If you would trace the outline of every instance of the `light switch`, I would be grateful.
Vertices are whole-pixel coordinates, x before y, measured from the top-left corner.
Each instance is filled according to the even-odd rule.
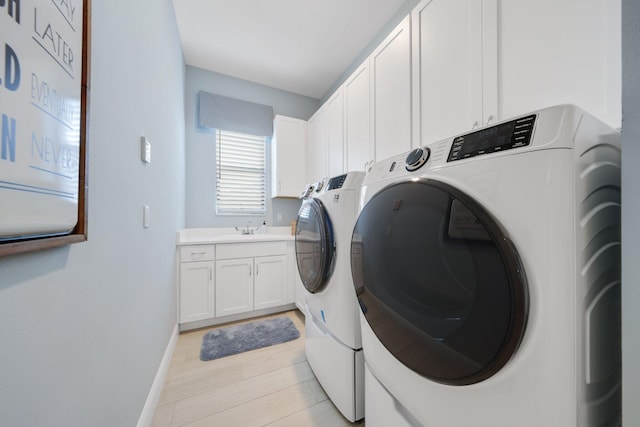
[[[141,157],[142,161],[146,163],[150,163],[151,159],[151,147],[150,142],[146,137],[142,136],[141,139]]]
[[[150,207],[147,205],[143,205],[143,227],[145,228],[149,228],[150,220]]]

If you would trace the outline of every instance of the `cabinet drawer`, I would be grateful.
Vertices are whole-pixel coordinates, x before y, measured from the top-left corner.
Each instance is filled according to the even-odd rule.
[[[215,246],[209,245],[195,245],[191,246],[184,246],[180,247],[180,262],[187,262],[206,261],[215,259]]]
[[[253,257],[286,254],[286,241],[270,241],[272,242],[249,243],[241,243],[219,244],[217,246],[217,259],[227,259]]]

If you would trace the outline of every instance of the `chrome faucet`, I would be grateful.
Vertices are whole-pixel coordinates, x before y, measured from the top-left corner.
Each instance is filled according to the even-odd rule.
[[[254,229],[250,228],[251,223],[251,219],[249,219],[244,229],[240,229],[237,225],[235,228],[236,230],[241,232],[243,235],[247,235],[254,234]]]

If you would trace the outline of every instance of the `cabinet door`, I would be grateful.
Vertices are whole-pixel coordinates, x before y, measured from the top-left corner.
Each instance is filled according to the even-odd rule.
[[[277,115],[274,120],[274,136],[271,143],[272,151],[272,197],[298,197],[307,182],[307,122],[303,120]]]
[[[411,149],[411,55],[410,20],[407,16],[371,55],[370,64],[372,68],[373,88],[373,99],[374,107],[373,112],[375,159],[379,161]]]
[[[180,310],[179,315],[180,323],[184,323],[193,321],[206,319],[214,317],[215,297],[215,291],[213,271],[214,265],[214,261],[202,261],[200,262],[189,262],[180,264]]]
[[[600,0],[564,0],[560,2],[552,0],[529,1],[525,0],[500,1],[499,25],[500,51],[499,63],[500,81],[500,103],[505,118],[556,104],[569,103],[578,105],[614,127],[619,127],[621,123],[621,53],[620,34],[621,20],[620,1]]]
[[[424,0],[411,13],[414,57],[413,73],[415,81],[414,104],[414,137],[417,145],[425,145],[470,129],[481,124],[483,120],[483,63],[482,2],[478,0]]]
[[[279,256],[259,257],[254,259],[255,270],[254,291],[254,310],[283,305],[287,303],[288,289],[287,262],[287,255],[277,255]]]
[[[338,89],[338,91],[327,101],[325,109],[326,120],[325,124],[327,131],[328,169],[328,176],[332,177],[344,173],[344,126],[343,128],[344,118],[343,95],[342,89]]]
[[[236,259],[217,260],[215,265],[216,271],[216,317],[224,316],[253,310],[253,281],[254,273],[253,258]]]
[[[307,179],[308,182],[315,182],[327,176],[328,176],[328,146],[325,109],[321,108],[309,121],[308,165],[309,169],[309,173]]]
[[[369,62],[365,61],[363,65],[355,71],[351,77],[344,83],[344,95],[345,115],[344,113],[346,170],[349,171],[364,171],[366,163],[372,160],[371,121],[370,82],[370,77]]]

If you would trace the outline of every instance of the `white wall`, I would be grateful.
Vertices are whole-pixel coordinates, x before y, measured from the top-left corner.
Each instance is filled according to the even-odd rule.
[[[197,113],[198,91],[204,91],[256,103],[272,106],[275,114],[307,120],[319,108],[319,101],[315,99],[193,67],[186,66],[186,138],[187,142],[186,155],[186,223],[187,227],[223,227],[244,226],[250,217],[254,227],[266,219],[268,226],[288,226],[291,220],[296,218],[300,203],[297,199],[271,199],[271,179],[267,178],[267,212],[265,216],[217,216],[215,212],[215,138],[212,130],[199,127],[197,121]],[[270,177],[270,145],[267,149],[267,176]],[[282,213],[282,221],[277,219],[277,213]]]
[[[135,1],[93,1],[91,94],[88,175],[88,241],[68,247],[0,259],[0,426],[135,426],[176,322],[175,270],[175,231],[184,226],[184,64],[171,0]],[[146,167],[140,162],[140,135],[148,136],[152,144],[152,163]],[[142,204],[151,205],[151,228],[142,229]]]
[[[640,407],[639,403],[640,391],[640,311],[637,307],[640,303],[640,265],[637,261],[640,257],[640,197],[640,141],[640,26],[640,3],[636,0],[622,0],[622,178],[622,300],[623,376],[623,426],[640,426]]]

